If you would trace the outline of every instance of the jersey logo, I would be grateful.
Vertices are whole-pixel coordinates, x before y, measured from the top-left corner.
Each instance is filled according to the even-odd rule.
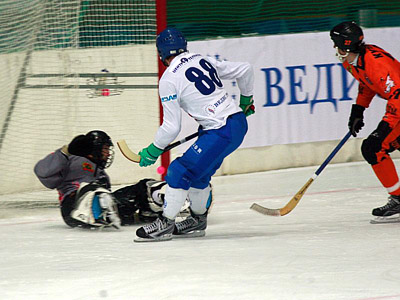
[[[174,68],[172,72],[175,73],[176,73],[178,69],[188,62],[192,60],[197,57],[202,56],[199,54],[194,54],[187,58],[186,57],[182,58],[181,59],[180,63]]]
[[[94,169],[92,164],[86,162],[82,164],[82,167],[84,171],[88,171],[92,173],[94,172]]]
[[[385,93],[390,93],[391,89],[391,88],[395,86],[394,81],[390,78],[389,74],[386,79],[386,83],[385,84],[386,86]]]
[[[228,97],[228,93],[224,93],[226,94],[218,100],[213,104],[207,105],[205,108],[206,113],[212,116],[215,115],[217,108],[222,104],[223,104]]]
[[[379,59],[377,58],[382,58],[383,56],[382,52],[381,54],[382,49],[379,48],[379,50],[371,49],[370,51],[374,58]]]
[[[190,147],[195,151],[196,154],[201,154],[202,150],[202,148],[195,143]]]
[[[172,94],[174,95],[171,95],[164,97],[161,98],[161,102],[166,102],[174,100],[178,99],[177,98],[177,94]]]
[[[215,115],[215,109],[214,105],[209,105],[206,107],[206,111],[208,114]]]

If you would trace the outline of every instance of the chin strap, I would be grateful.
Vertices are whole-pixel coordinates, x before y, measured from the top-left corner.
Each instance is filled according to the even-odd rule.
[[[336,56],[338,57],[339,61],[343,63],[348,55],[349,55],[349,52],[345,52],[347,53],[343,55],[341,53],[340,55],[339,48],[337,47],[335,47],[336,51]]]

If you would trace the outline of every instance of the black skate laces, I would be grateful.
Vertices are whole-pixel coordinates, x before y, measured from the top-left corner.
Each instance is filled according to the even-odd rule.
[[[191,215],[184,220],[175,224],[179,232],[180,231],[181,231],[191,227],[194,225],[197,225],[198,221],[194,218]]]
[[[164,222],[160,219],[156,219],[154,222],[144,226],[143,227],[146,232],[147,233],[151,233],[155,231],[163,229]]]
[[[378,209],[382,210],[390,209],[400,204],[400,200],[394,198],[394,197],[391,196],[387,199],[389,199],[388,203]]]

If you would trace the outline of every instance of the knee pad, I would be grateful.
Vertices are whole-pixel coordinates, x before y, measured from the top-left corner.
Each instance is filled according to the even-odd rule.
[[[168,185],[169,186],[176,189],[182,189],[187,190],[190,188],[192,179],[188,177],[188,171],[177,159],[172,162],[168,168],[168,171],[166,176],[165,179]]]
[[[364,140],[361,147],[361,151],[364,158],[369,164],[373,165],[378,163],[377,158],[376,152],[374,150],[371,146],[367,138],[366,140]]]

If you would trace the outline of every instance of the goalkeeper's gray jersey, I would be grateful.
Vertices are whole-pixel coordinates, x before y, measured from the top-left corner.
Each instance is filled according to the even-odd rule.
[[[236,80],[241,95],[248,96],[253,95],[253,91],[254,75],[252,67],[249,63],[241,62],[218,61],[210,57],[206,57],[195,53],[182,53],[174,58],[171,63],[162,76],[159,83],[159,94],[162,102],[164,115],[162,124],[157,132],[154,143],[157,147],[163,149],[176,138],[180,131],[181,127],[181,109],[185,112],[201,125],[204,130],[217,129],[225,125],[228,117],[233,114],[241,111],[238,103],[233,100],[223,86],[221,79]]]
[[[64,197],[72,192],[77,190],[82,182],[91,182],[100,178],[104,180],[109,184],[109,178],[105,171],[99,168],[95,173],[96,165],[88,159],[83,157],[71,155],[67,156],[61,152],[61,148],[55,151],[55,152],[48,155],[37,163],[34,168],[34,172],[43,185],[51,189],[56,189],[59,193],[59,200],[62,201]]]

